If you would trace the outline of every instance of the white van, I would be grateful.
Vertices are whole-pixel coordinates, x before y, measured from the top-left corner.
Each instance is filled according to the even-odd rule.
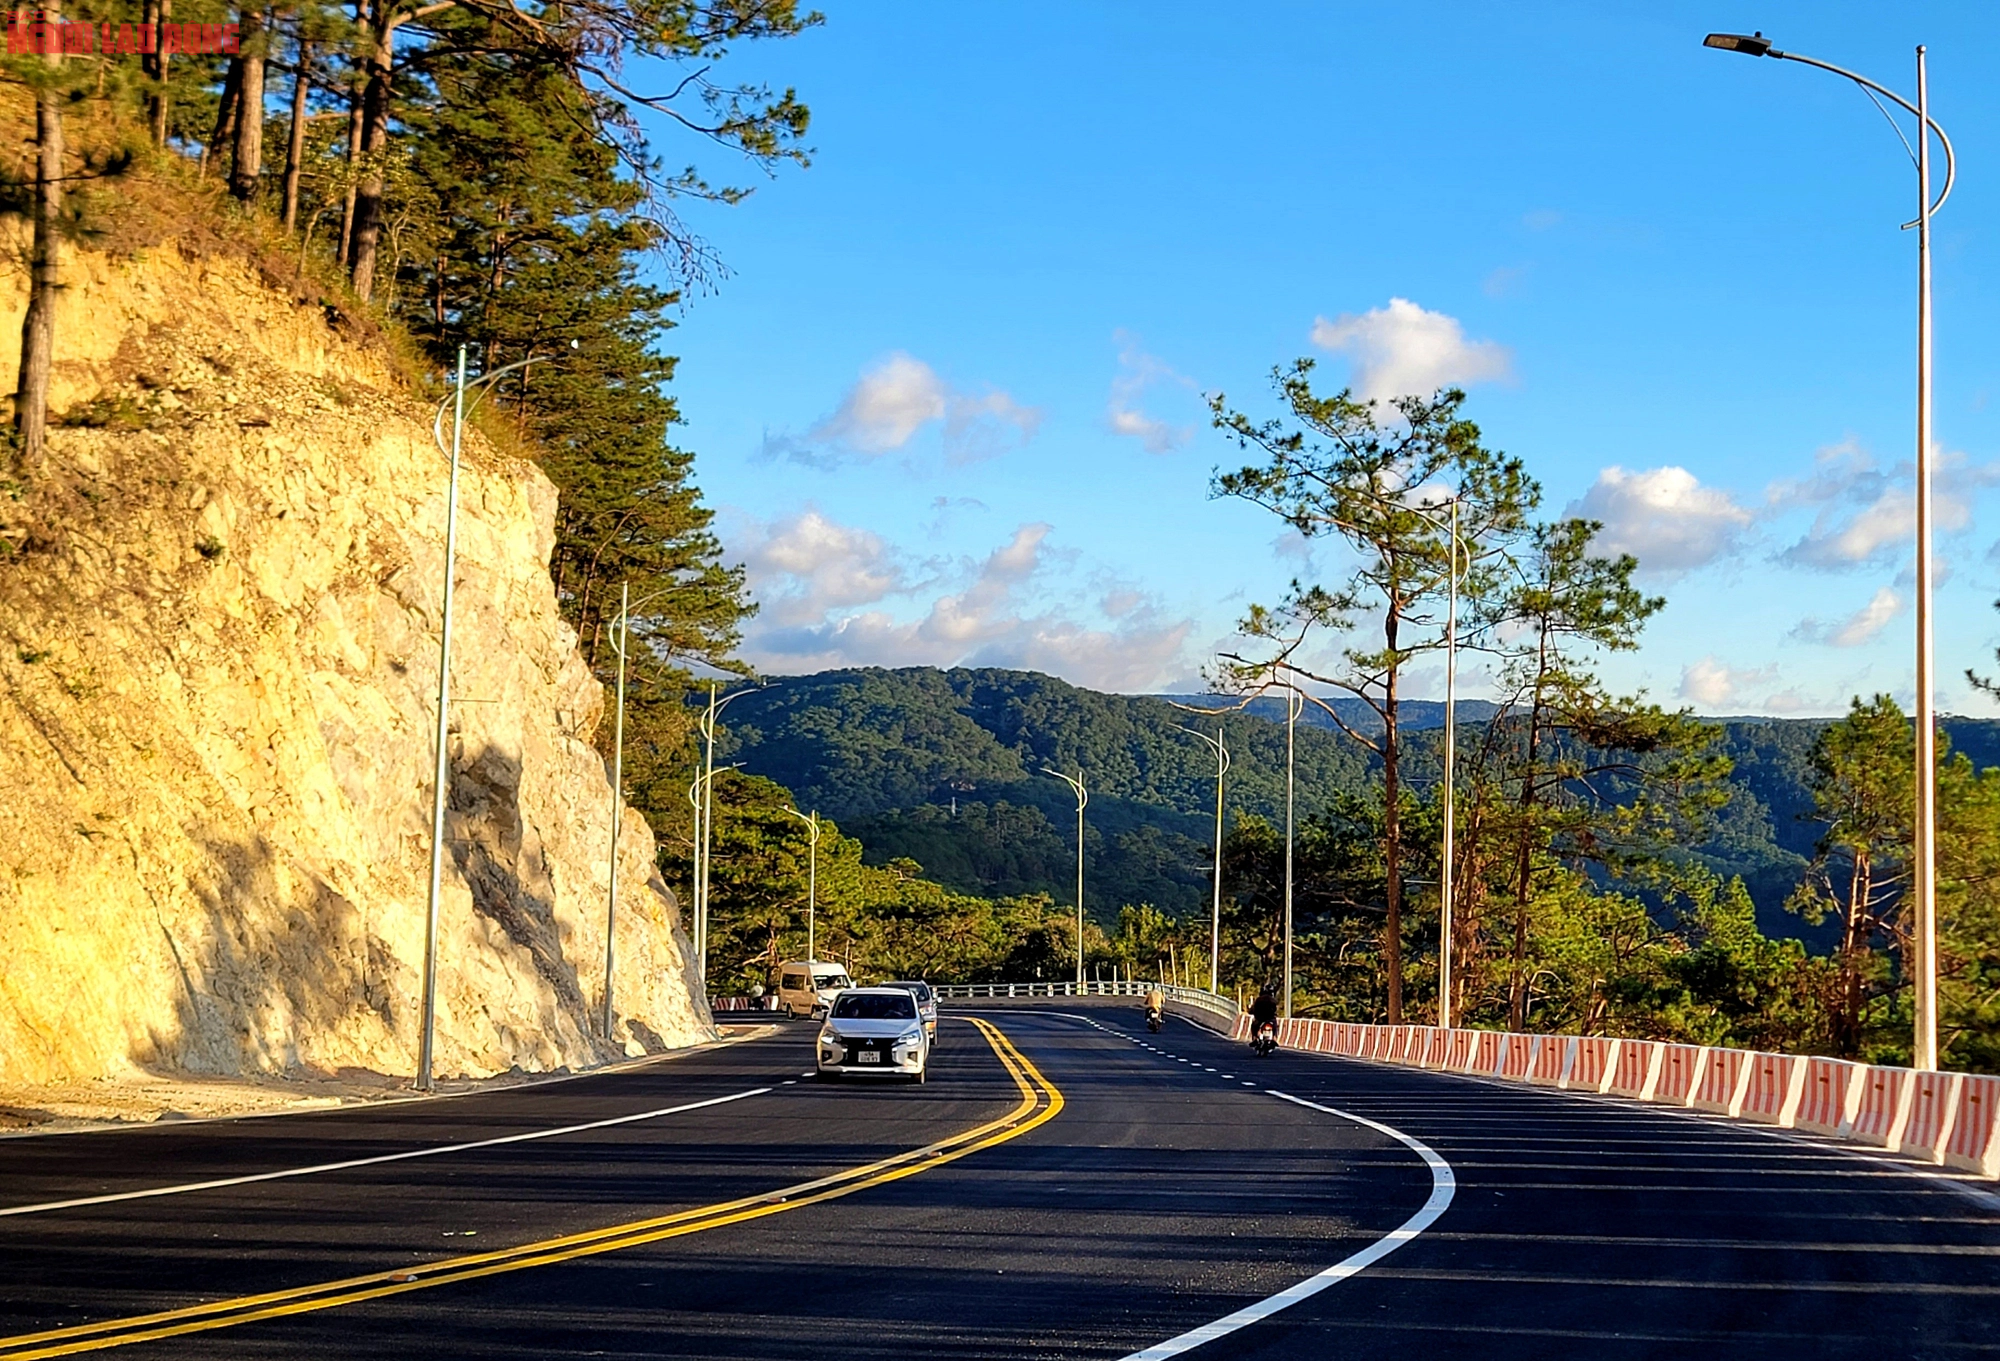
[[[794,1018],[823,1015],[841,990],[854,986],[842,965],[818,961],[792,961],[780,965],[778,989],[779,1006]]]

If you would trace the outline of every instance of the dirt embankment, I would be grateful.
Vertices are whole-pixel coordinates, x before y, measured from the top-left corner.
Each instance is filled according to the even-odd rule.
[[[348,1076],[363,1091],[415,1066],[428,861],[446,482],[426,408],[409,397],[381,350],[315,304],[267,286],[243,256],[167,241],[125,254],[66,254],[48,460],[0,489],[0,1106],[22,1104],[24,1092],[246,1075]],[[558,613],[548,570],[556,495],[534,467],[499,457],[473,438],[462,483],[454,638],[451,802],[439,948],[438,1072],[463,1077],[577,1067],[711,1037],[673,897],[654,871],[651,831],[628,809],[621,844],[616,1033],[599,1036],[612,792],[591,740],[604,700]],[[12,391],[25,286],[17,274],[0,286],[0,383]]]

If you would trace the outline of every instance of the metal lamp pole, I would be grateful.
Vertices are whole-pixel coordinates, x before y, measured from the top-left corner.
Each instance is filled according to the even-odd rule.
[[[691,939],[697,943],[697,978],[706,988],[705,965],[705,906],[708,854],[703,848],[707,824],[703,816],[704,795],[716,775],[740,768],[743,763],[737,762],[705,774],[699,772],[689,787],[687,797],[694,811],[694,864],[692,871],[696,880],[694,891],[701,901],[699,918],[691,926]]]
[[[710,851],[714,818],[713,779],[716,772],[714,764],[716,726],[718,715],[727,704],[751,690],[739,690],[718,700],[716,683],[711,680],[708,708],[700,723],[705,749],[703,773],[698,777],[697,784],[704,792],[702,799],[696,806],[694,883],[697,973],[706,989]]]
[[[613,632],[614,646],[617,658],[616,706],[611,816],[611,856],[607,902],[606,955],[602,1032],[608,1040],[611,1034],[614,1016],[613,1003],[614,936],[619,884],[618,871],[618,854],[622,833],[622,757],[626,691],[627,645],[632,608],[641,608],[667,591],[656,591],[642,598],[635,606],[629,597],[629,583],[621,581],[621,601],[617,624]]]
[[[1935,1069],[1937,1061],[1935,850],[1936,811],[1932,549],[1932,350],[1930,220],[1949,197],[1955,178],[1955,156],[1947,134],[1928,114],[1926,47],[1916,47],[1917,102],[1912,103],[1879,84],[1856,73],[1813,58],[1778,50],[1762,35],[1711,33],[1704,38],[1705,47],[1798,62],[1844,77],[1872,94],[1887,98],[1918,118],[1919,141],[1913,153],[1919,188],[1918,216],[1902,226],[1916,229],[1918,247],[1916,477],[1916,644],[1914,875],[1915,906],[1912,934],[1915,957],[1915,1016],[1912,1062],[1916,1069]],[[1930,133],[1935,133],[1946,157],[1945,182],[1934,202],[1931,197]]]
[[[1219,965],[1220,909],[1222,878],[1224,799],[1224,778],[1230,765],[1230,757],[1223,740],[1223,729],[1219,724],[1216,736],[1212,737],[1191,727],[1180,725],[1182,730],[1195,736],[1215,750],[1218,760],[1216,780],[1214,870],[1212,908],[1210,992],[1219,996]]]
[[[451,642],[454,613],[454,586],[456,543],[456,516],[467,393],[544,357],[531,356],[467,382],[467,346],[459,346],[453,395],[439,404],[433,425],[434,443],[449,458],[444,573],[433,788],[432,841],[427,900],[418,1070],[414,1084],[418,1091],[432,1091],[436,1002],[436,958],[449,778],[448,729]],[[453,424],[449,448],[444,442],[442,424],[446,407],[453,411]]]
[[[1295,737],[1296,721],[1304,706],[1304,697],[1295,684],[1287,682],[1287,738],[1286,817],[1284,870],[1283,967],[1282,1005],[1284,1018],[1291,1019],[1293,1012],[1294,857],[1295,769]]]
[[[805,958],[810,963],[816,961],[816,867],[817,847],[821,834],[816,811],[809,815],[798,812],[795,808],[787,807],[784,811],[807,824],[809,829],[809,854],[808,947]]]
[[[1045,766],[1044,772],[1056,777],[1071,787],[1076,799],[1077,823],[1077,893],[1076,981],[1080,989],[1084,981],[1083,945],[1084,937],[1084,813],[1088,798],[1080,767],[1075,779]]]

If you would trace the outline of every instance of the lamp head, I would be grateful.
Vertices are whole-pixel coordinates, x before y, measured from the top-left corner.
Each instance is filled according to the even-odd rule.
[[[1737,52],[1752,56],[1774,55],[1773,43],[1758,31],[1752,35],[1720,33],[1710,33],[1702,40],[1705,47]]]

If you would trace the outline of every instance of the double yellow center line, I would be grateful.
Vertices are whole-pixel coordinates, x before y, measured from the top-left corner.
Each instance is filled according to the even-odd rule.
[[[794,1210],[909,1177],[1018,1137],[1056,1117],[1065,1100],[999,1029],[981,1018],[964,1018],[979,1029],[1019,1091],[1021,1101],[1005,1115],[944,1140],[845,1171],[754,1196],[485,1253],[454,1257],[412,1267],[160,1312],[0,1339],[0,1361],[63,1356],[315,1311],[626,1249]]]

